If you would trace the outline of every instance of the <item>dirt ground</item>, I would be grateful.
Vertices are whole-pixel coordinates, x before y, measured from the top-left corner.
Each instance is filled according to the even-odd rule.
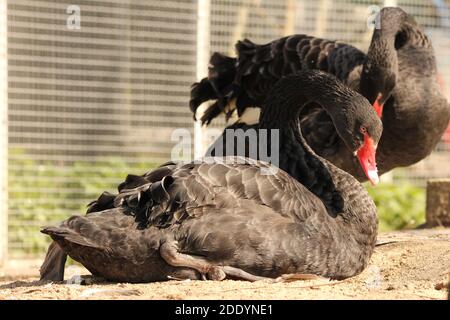
[[[0,300],[5,299],[284,299],[447,299],[450,270],[450,229],[437,229],[417,230],[380,234],[377,247],[368,267],[361,275],[342,281],[331,281],[322,279],[284,283],[269,283],[262,281],[252,283],[240,281],[225,280],[221,282],[205,281],[172,281],[146,284],[106,283],[96,283],[89,285],[43,282],[38,281],[37,275],[39,262],[24,269],[14,263],[0,272]],[[66,271],[66,279],[77,280],[76,275],[89,274],[84,268],[77,266],[69,266]]]

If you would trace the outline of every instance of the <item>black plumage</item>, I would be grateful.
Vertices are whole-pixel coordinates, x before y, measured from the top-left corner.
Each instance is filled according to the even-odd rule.
[[[58,226],[45,228],[41,231],[50,235],[65,253],[81,263],[95,275],[114,281],[141,282],[164,280],[168,277],[183,278],[198,278],[202,275],[210,279],[219,280],[226,276],[255,280],[259,277],[275,277],[288,273],[311,273],[339,279],[352,276],[362,271],[367,264],[375,244],[377,227],[376,208],[363,186],[351,176],[319,157],[308,147],[299,130],[298,116],[288,117],[279,110],[288,110],[295,115],[302,109],[306,101],[313,100],[317,103],[331,105],[330,99],[340,106],[332,109],[336,126],[351,151],[357,151],[362,145],[358,127],[364,126],[376,144],[381,136],[381,122],[367,100],[324,73],[312,71],[301,75],[283,78],[273,89],[266,103],[259,123],[266,128],[283,128],[283,137],[291,149],[292,156],[302,160],[302,167],[297,168],[319,183],[315,195],[284,171],[264,162],[242,157],[206,158],[201,162],[182,164],[168,163],[142,176],[129,176],[120,186],[120,192],[113,198],[103,195],[89,207],[100,211],[89,213],[85,216],[73,216]],[[327,208],[323,200],[329,196],[336,197],[333,208]],[[266,174],[262,169],[279,170],[274,174]]]
[[[281,77],[311,69],[317,69],[334,75],[345,84],[358,91],[373,104],[377,101],[384,105],[382,118],[384,129],[377,154],[379,173],[383,174],[397,167],[412,165],[429,155],[438,142],[450,120],[450,106],[439,89],[435,58],[431,42],[411,16],[399,8],[383,8],[380,13],[380,29],[375,29],[367,55],[351,45],[304,35],[295,35],[279,39],[264,45],[256,45],[249,40],[239,41],[236,46],[237,58],[232,58],[216,53],[212,56],[209,76],[192,86],[190,107],[194,113],[202,102],[213,100],[214,104],[209,105],[201,118],[202,123],[207,124],[224,111],[229,118],[235,111],[240,118],[249,107],[260,107],[270,89]],[[327,112],[316,106],[304,110],[301,116],[303,135],[315,152],[324,157],[362,181],[367,179],[356,161],[337,134]],[[227,127],[231,129],[242,125],[238,122]],[[258,127],[253,123],[249,123],[248,129]]]

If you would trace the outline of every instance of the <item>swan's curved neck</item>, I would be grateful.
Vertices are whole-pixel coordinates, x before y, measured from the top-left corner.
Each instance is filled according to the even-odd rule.
[[[411,47],[430,48],[431,44],[428,38],[423,32],[411,16],[406,13],[402,10],[397,8],[388,8],[381,11],[375,27],[365,63],[363,65],[360,81],[360,93],[367,98],[370,103],[375,103],[376,100],[380,99],[381,105],[385,103],[391,94],[398,80],[399,64],[397,51],[404,47]],[[382,110],[379,110],[380,115]]]
[[[280,135],[279,148],[280,168],[286,171],[323,201],[331,216],[344,213],[344,205],[343,194],[346,190],[340,190],[334,181],[336,177],[332,176],[330,169],[335,166],[320,157],[311,149],[302,135],[300,128],[299,115],[302,109],[310,102],[319,103],[328,113],[335,123],[341,121],[338,116],[344,112],[343,102],[348,98],[348,93],[337,80],[324,76],[317,72],[313,73],[304,72],[301,76],[288,76],[279,81],[268,96],[260,116],[259,126],[263,129],[280,129]],[[355,179],[343,172],[335,171],[337,175],[344,174],[346,179]]]
[[[383,23],[381,29],[375,29],[373,33],[371,42],[368,50],[367,59],[363,67],[363,72],[370,72],[376,68],[397,73],[398,62],[395,44],[396,36],[400,30],[401,26],[400,22],[390,25]]]

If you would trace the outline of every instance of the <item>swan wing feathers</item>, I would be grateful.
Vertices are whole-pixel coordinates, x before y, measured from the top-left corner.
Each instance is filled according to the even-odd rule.
[[[236,110],[240,117],[247,107],[260,106],[273,86],[281,77],[309,69],[318,69],[336,75],[340,80],[345,80],[354,67],[363,63],[366,55],[355,47],[342,43],[309,36],[303,34],[291,35],[293,36],[284,37],[263,45],[258,45],[247,39],[240,41],[236,44],[237,59],[231,58],[215,52],[211,58],[208,77],[193,85],[191,92],[190,108],[194,113],[203,102],[210,100],[215,100],[206,110],[200,120],[207,124],[222,112],[229,116]]]
[[[135,181],[142,181],[140,185],[130,189],[124,188],[111,200],[110,196],[105,209],[124,207],[145,227],[151,225],[159,227],[167,227],[184,220],[211,212],[221,212],[217,209],[248,207],[248,202],[266,206],[281,215],[302,221],[313,211],[321,212],[325,210],[323,203],[308,190],[282,170],[263,162],[241,157],[228,157],[222,158],[212,157],[203,159],[200,163],[176,164],[171,163],[158,168],[138,178],[127,177],[128,185],[135,186]],[[90,206],[103,209],[95,202]],[[97,201],[102,202],[102,195]]]

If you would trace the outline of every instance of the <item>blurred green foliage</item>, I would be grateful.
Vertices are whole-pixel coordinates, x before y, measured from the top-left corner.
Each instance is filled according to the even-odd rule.
[[[377,207],[379,222],[379,231],[385,231],[414,228],[425,222],[425,198],[426,196],[424,188],[418,187],[406,182],[391,184],[384,183],[374,187],[367,184],[366,186],[369,193],[373,199]]]
[[[104,191],[115,192],[118,184],[125,178],[128,173],[141,174],[155,167],[157,164],[149,162],[127,163],[119,158],[112,158],[105,161],[88,162],[82,161],[67,163],[52,161],[35,161],[26,156],[22,151],[11,150],[12,158],[9,163],[10,167],[9,176],[9,240],[11,256],[44,254],[50,241],[48,237],[39,232],[40,227],[57,223],[75,214],[84,214],[88,203],[96,198]],[[384,231],[415,227],[424,222],[425,196],[424,189],[403,182],[399,184],[381,184],[376,187],[367,186],[368,191],[373,198],[378,209],[380,231]]]

